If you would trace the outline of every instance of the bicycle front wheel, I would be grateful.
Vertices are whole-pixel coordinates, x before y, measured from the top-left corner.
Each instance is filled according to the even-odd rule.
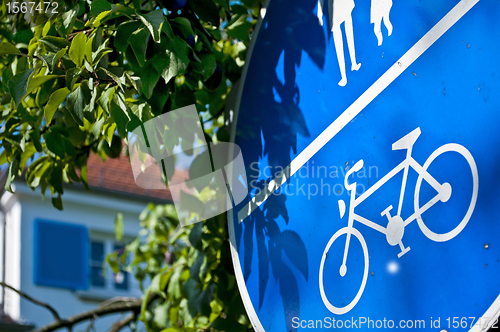
[[[369,263],[368,252],[366,243],[363,237],[359,231],[353,228],[344,227],[338,231],[332,236],[327,245],[322,256],[319,274],[319,283],[321,296],[324,303],[328,310],[335,314],[340,315],[347,313],[357,304],[360,299],[366,285],[368,273]],[[340,306],[336,306],[330,303],[330,302],[326,295],[323,282],[324,282],[324,273],[325,263],[328,258],[333,256],[334,253],[329,253],[330,249],[336,240],[341,236],[350,233],[360,242],[362,248],[364,259],[364,269],[360,288],[352,301],[348,305],[343,305],[344,301]],[[356,273],[356,269],[347,268],[342,277],[349,279]],[[341,274],[340,269],[342,264],[340,263],[342,260],[340,255],[336,255],[340,258],[335,261],[333,258],[331,260],[338,264],[336,271],[340,276]],[[345,242],[341,242],[341,248],[345,250]],[[351,237],[351,246],[353,242]],[[342,239],[346,239],[343,236]],[[334,247],[338,247],[335,244]],[[332,278],[328,278],[330,281]],[[353,278],[354,281],[357,278]]]
[[[417,221],[420,228],[424,234],[430,239],[437,242],[444,242],[453,238],[461,232],[467,224],[470,219],[476,204],[478,193],[478,173],[476,164],[470,152],[466,148],[461,145],[453,143],[449,143],[440,147],[431,154],[423,166],[424,172],[426,172],[431,164],[438,157],[448,152],[456,152],[463,156],[466,160],[472,173],[472,191],[470,201],[466,212],[464,216],[455,228],[448,232],[440,233],[433,231],[425,224],[420,212],[421,206],[419,202],[420,196],[420,191],[424,173],[420,174],[417,180],[415,191],[414,207],[417,214]],[[459,186],[452,187],[448,184],[449,195],[453,196],[453,188],[458,189]],[[449,197],[447,198],[444,202],[448,201]]]

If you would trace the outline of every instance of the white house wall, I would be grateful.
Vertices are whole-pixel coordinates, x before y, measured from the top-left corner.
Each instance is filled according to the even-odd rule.
[[[67,190],[63,196],[64,211],[59,211],[53,207],[48,196],[43,202],[39,192],[32,193],[30,189],[24,184],[17,184],[16,196],[20,204],[19,212],[13,211],[9,221],[14,220],[20,216],[21,221],[20,234],[16,235],[16,229],[11,230],[12,244],[8,242],[9,269],[16,270],[16,261],[20,263],[20,282],[13,279],[19,278],[19,274],[13,273],[8,281],[12,284],[17,286],[35,298],[48,303],[55,307],[62,317],[68,317],[96,307],[100,301],[83,300],[81,293],[63,289],[34,285],[33,280],[33,223],[35,219],[43,219],[87,226],[90,237],[95,233],[114,235],[114,220],[117,213],[122,211],[125,235],[134,238],[140,230],[138,215],[147,206],[144,201],[134,201],[130,199],[119,199],[112,195],[94,194],[86,192]],[[51,314],[45,309],[35,305],[24,299],[19,300],[17,296],[9,295],[13,305],[10,309],[13,316],[16,314],[39,327],[53,321]],[[111,317],[96,320],[96,331],[102,331],[106,330],[120,317],[116,315]],[[134,294],[129,295],[141,296],[137,289]],[[19,251],[15,243],[20,238],[17,246],[21,246]],[[20,308],[16,311],[15,304]],[[21,253],[16,255],[16,251]],[[14,301],[16,297],[18,302]]]
[[[10,193],[6,193],[1,199],[1,203],[6,213],[7,224],[6,225],[6,271],[5,275],[6,279],[6,283],[18,289],[21,287],[21,229],[21,206],[16,197]],[[5,309],[9,316],[19,321],[21,317],[20,306],[20,299],[18,295],[10,291],[6,291],[5,296]],[[0,245],[3,251],[3,237],[0,236]],[[4,223],[2,219],[1,230],[1,234],[3,234],[3,227]],[[3,266],[0,265],[0,273],[2,273]]]

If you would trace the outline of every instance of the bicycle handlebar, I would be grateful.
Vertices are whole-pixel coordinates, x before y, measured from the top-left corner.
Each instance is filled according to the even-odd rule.
[[[363,167],[364,163],[364,162],[362,159],[358,161],[347,173],[344,180],[345,188],[348,190],[352,190],[352,187],[354,184],[349,185],[348,183],[348,179],[351,174],[358,171]]]

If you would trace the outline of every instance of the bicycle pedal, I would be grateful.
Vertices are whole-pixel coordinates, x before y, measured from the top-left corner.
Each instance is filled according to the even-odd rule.
[[[410,251],[410,249],[412,248],[408,247],[404,249],[398,254],[398,258],[400,258],[409,251]]]

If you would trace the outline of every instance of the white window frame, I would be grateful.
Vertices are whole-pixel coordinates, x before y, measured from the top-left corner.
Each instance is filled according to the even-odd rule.
[[[140,289],[139,282],[134,278],[133,274],[128,274],[128,289],[124,290],[115,288],[114,279],[115,274],[108,265],[105,264],[105,278],[104,287],[92,286],[92,282],[90,272],[90,264],[91,256],[89,252],[89,260],[87,264],[89,265],[89,287],[87,290],[75,292],[79,298],[87,300],[104,301],[114,297],[135,297],[139,298],[143,295]],[[104,245],[104,262],[107,255],[113,252],[116,244],[129,244],[134,238],[126,235],[121,243],[116,240],[114,234],[89,229],[89,250],[91,250],[91,242],[102,242]]]

